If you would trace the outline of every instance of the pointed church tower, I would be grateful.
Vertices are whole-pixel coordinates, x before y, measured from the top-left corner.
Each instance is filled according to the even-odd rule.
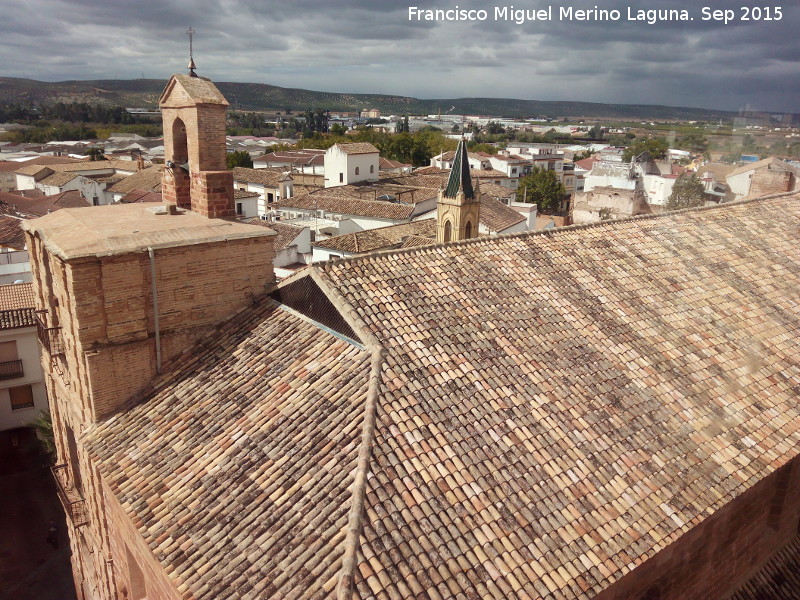
[[[445,190],[440,190],[437,203],[437,242],[442,243],[467,239],[478,236],[480,201],[480,192],[478,187],[473,188],[465,141],[462,137],[457,148],[449,178]]]
[[[166,168],[162,180],[162,195],[165,201],[211,218],[235,216],[232,172],[227,170],[225,133],[227,101],[212,82],[206,78],[191,75],[177,74],[171,77],[159,100],[163,123]]]

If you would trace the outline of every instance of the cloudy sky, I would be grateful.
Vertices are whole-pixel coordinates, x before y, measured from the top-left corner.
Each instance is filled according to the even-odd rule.
[[[783,2],[781,21],[743,21],[741,6],[750,0],[535,0],[508,2],[357,0],[346,2],[306,0],[23,0],[3,0],[0,28],[0,75],[44,80],[130,78],[166,78],[173,72],[184,72],[188,53],[187,25],[195,29],[194,47],[198,73],[218,81],[255,82],[325,91],[396,94],[423,98],[490,97],[679,105],[735,110],[748,106],[760,110],[800,112],[800,2]],[[451,9],[458,6],[463,9],[485,9],[489,19],[481,22],[410,22],[409,5],[425,9]],[[622,18],[616,22],[570,22],[558,20],[559,7],[619,9]],[[517,9],[553,8],[553,20],[518,23],[494,20],[494,8],[513,5]],[[654,24],[627,20],[628,7],[635,14],[638,9],[688,9],[692,22],[661,22]],[[702,21],[704,2],[714,9],[734,11],[734,22]]]

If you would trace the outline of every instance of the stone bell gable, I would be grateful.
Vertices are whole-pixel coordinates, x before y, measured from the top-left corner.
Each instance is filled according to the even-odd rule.
[[[225,129],[227,101],[212,82],[205,78],[180,74],[171,77],[159,100],[163,121],[166,167],[162,181],[162,194],[165,200],[208,217],[226,217],[235,215],[232,173],[227,169],[226,158]]]

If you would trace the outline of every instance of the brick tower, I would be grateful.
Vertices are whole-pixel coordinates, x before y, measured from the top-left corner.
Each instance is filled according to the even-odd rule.
[[[136,404],[140,394],[171,360],[180,360],[183,351],[225,319],[248,306],[273,285],[273,230],[219,218],[234,214],[232,173],[225,168],[225,100],[210,80],[174,74],[162,95],[166,154],[171,163],[163,180],[163,196],[187,211],[136,203],[60,210],[24,223],[34,281],[39,335],[57,453],[56,482],[66,512],[74,578],[78,600],[111,600],[148,598],[178,598],[168,584],[144,577],[149,551],[138,536],[131,534],[115,505],[103,492],[97,468],[83,442],[84,433],[91,427]]]
[[[211,218],[235,216],[232,172],[227,170],[225,133],[227,101],[209,79],[191,75],[177,74],[171,77],[159,100],[163,122],[166,167],[162,180],[162,197],[168,202]]]
[[[442,243],[467,239],[478,236],[480,201],[480,193],[479,188],[473,188],[465,141],[462,137],[457,148],[449,178],[445,190],[440,190],[437,203],[437,242]]]

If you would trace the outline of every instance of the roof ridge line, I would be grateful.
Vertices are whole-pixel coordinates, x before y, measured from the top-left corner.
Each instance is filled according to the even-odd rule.
[[[363,528],[364,503],[366,495],[367,476],[370,470],[371,452],[376,429],[377,409],[382,366],[386,352],[383,347],[373,348],[369,386],[364,411],[364,419],[362,427],[362,439],[353,483],[351,507],[346,530],[339,581],[337,588],[337,600],[351,600],[355,573],[357,566],[357,554],[360,547],[360,538]]]
[[[714,205],[688,208],[654,214],[638,215],[620,219],[565,226],[548,229],[532,230],[520,232],[504,233],[450,242],[437,243],[418,247],[382,250],[331,260],[331,264],[337,265],[365,261],[387,253],[408,254],[418,252],[434,250],[443,247],[484,243],[488,240],[545,236],[549,237],[566,232],[599,227],[612,227],[622,223],[641,220],[652,220],[671,217],[678,214],[693,212],[703,212],[715,210],[730,206],[741,205],[784,197],[796,196],[800,199],[800,189],[791,191],[775,193],[753,198],[746,198],[729,202],[724,202]]]
[[[357,553],[360,546],[360,537],[363,527],[364,502],[366,495],[367,476],[370,470],[371,452],[375,435],[381,368],[385,358],[386,350],[357,314],[350,302],[343,296],[330,278],[319,270],[312,267],[308,275],[326,295],[331,303],[342,315],[357,335],[361,336],[363,344],[371,354],[370,380],[364,410],[361,441],[352,489],[351,504],[345,535],[339,579],[337,586],[337,600],[351,600],[354,577],[357,566]]]

